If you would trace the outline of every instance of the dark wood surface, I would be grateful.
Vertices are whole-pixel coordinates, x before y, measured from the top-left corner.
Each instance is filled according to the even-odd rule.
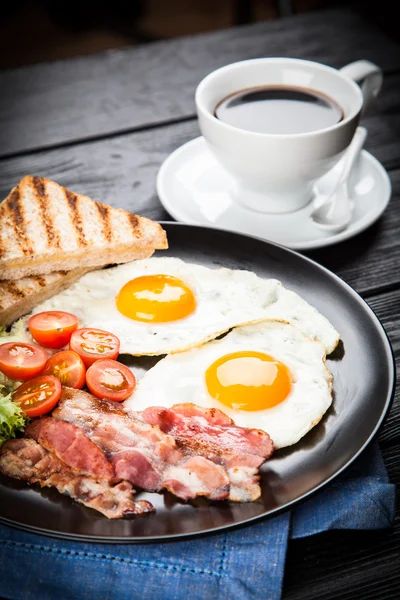
[[[373,60],[378,56],[381,68],[387,73],[398,70],[400,60],[397,47],[371,26],[348,11],[330,10],[323,19],[318,12],[296,16],[296,27],[288,26],[286,19],[227,30],[222,32],[154,44],[140,48],[108,52],[100,55],[7,71],[1,75],[0,116],[0,155],[9,155],[24,151],[74,143],[79,140],[95,139],[120,132],[145,129],[151,126],[180,121],[194,116],[194,91],[197,84],[209,71],[234,61],[263,56],[288,56],[316,60],[338,68],[353,60],[361,58]]]
[[[391,178],[393,193],[388,209],[378,223],[350,241],[308,254],[311,258],[325,265],[353,286],[366,300],[381,320],[390,338],[398,366],[400,357],[400,50],[397,43],[354,12],[345,8],[311,13],[211,34],[158,43],[136,48],[0,72],[0,191],[3,198],[25,173],[47,176],[76,191],[118,207],[123,207],[155,219],[170,219],[156,196],[155,178],[162,161],[181,144],[199,135],[194,106],[194,90],[201,78],[216,67],[250,57],[282,55],[312,59],[338,68],[353,60],[364,58],[374,61],[384,69],[385,79],[378,106],[362,121],[368,129],[367,149],[383,163]],[[289,600],[399,598],[400,515],[399,511],[393,532],[330,532],[309,538],[290,542],[285,574],[283,598]],[[400,485],[400,394],[398,390],[391,411],[378,436],[391,480]]]

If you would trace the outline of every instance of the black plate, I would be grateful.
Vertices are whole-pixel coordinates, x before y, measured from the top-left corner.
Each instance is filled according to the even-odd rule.
[[[140,497],[149,499],[157,509],[157,514],[129,520],[110,520],[51,489],[39,490],[4,477],[0,478],[0,522],[27,530],[65,538],[115,543],[162,541],[229,528],[270,516],[298,502],[325,485],[347,467],[362,451],[376,433],[389,408],[394,388],[394,364],[392,351],[384,329],[372,311],[353,289],[336,276],[309,259],[277,245],[235,233],[175,223],[165,223],[171,249],[161,254],[179,257],[186,261],[213,267],[222,266],[252,270],[260,276],[277,278],[312,304],[333,323],[342,336],[344,354],[328,360],[328,366],[334,377],[334,404],[320,423],[300,442],[291,448],[279,451],[262,468],[262,498],[255,503],[241,504],[197,502],[185,505],[169,495],[142,493]]]

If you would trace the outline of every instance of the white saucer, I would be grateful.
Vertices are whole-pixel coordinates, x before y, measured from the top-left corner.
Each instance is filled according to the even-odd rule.
[[[161,202],[170,215],[178,221],[234,231],[252,235],[298,250],[307,250],[330,245],[347,239],[362,231],[378,219],[386,208],[391,196],[391,185],[387,172],[376,158],[366,151],[362,151],[358,164],[354,171],[350,185],[352,199],[354,206],[352,221],[348,228],[340,233],[333,234],[318,230],[308,217],[316,204],[314,201],[299,211],[285,214],[268,214],[253,211],[236,203],[232,200],[238,185],[219,165],[208,149],[204,137],[198,137],[177,149],[164,161],[157,175],[157,191]],[[339,164],[318,182],[318,191],[327,193],[340,166]]]

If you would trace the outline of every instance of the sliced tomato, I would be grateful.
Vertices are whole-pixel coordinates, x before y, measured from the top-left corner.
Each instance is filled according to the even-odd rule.
[[[71,388],[80,389],[84,386],[85,382],[86,368],[80,356],[75,352],[69,350],[66,350],[58,352],[48,359],[42,372],[42,375],[51,375],[57,377],[63,385]]]
[[[33,344],[14,342],[9,342],[0,345],[0,371],[9,378],[20,381],[25,381],[34,377],[40,373],[44,367],[47,360],[48,356],[45,350]]]
[[[70,313],[61,311],[48,311],[35,314],[29,318],[28,323],[29,330],[33,338],[40,344],[45,347],[56,349],[66,346],[69,342],[72,334],[78,327],[78,320],[76,316]]]
[[[52,410],[60,398],[62,389],[61,383],[59,379],[53,376],[39,376],[20,385],[14,392],[11,399],[18,404],[28,417],[37,417],[47,413]]]
[[[114,360],[98,360],[89,367],[86,374],[86,380],[87,386],[92,394],[99,398],[106,398],[115,401],[123,401],[133,392],[136,386],[136,377],[128,367]]]
[[[86,367],[90,366],[96,361],[102,359],[115,359],[118,357],[120,345],[119,339],[111,333],[98,329],[85,328],[77,330],[72,334],[69,345],[69,349],[79,354],[83,361]]]

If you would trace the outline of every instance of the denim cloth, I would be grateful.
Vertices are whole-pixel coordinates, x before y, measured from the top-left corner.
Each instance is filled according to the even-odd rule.
[[[378,445],[371,445],[346,472],[308,500],[274,518],[262,520],[254,524],[211,536],[193,538],[187,541],[157,544],[113,545],[66,541],[28,533],[0,525],[0,594],[3,598],[19,600],[162,600],[215,600],[229,597],[238,600],[276,600],[280,599],[288,539],[305,537],[330,529],[378,529],[391,527],[395,513],[395,486],[389,482]]]

